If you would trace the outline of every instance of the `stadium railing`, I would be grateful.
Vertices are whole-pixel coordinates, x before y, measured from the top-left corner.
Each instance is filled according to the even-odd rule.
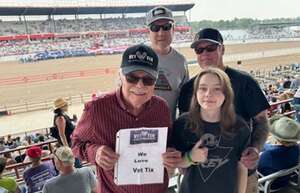
[[[295,187],[300,188],[300,177],[299,173],[300,169],[300,163],[296,166],[292,167],[288,169],[284,169],[269,175],[265,176],[264,176],[260,174],[259,173],[260,177],[258,180],[258,186],[260,191],[264,193],[268,193],[277,191],[279,190],[272,190],[271,186],[274,181],[279,178],[282,177],[290,175],[292,175],[290,180],[290,184]],[[293,175],[295,178],[295,180],[292,179]]]
[[[6,166],[6,171],[3,175],[9,176],[13,176],[15,177],[17,182],[19,183],[23,183],[23,179],[22,174],[25,168],[31,164],[32,162],[28,161],[30,162],[27,162],[12,164]],[[13,149],[7,150],[0,152],[0,156],[4,155],[2,154],[18,152],[18,153],[21,157],[21,151],[23,151],[33,146],[48,146],[48,148],[51,154],[53,150],[52,144],[53,146],[57,141],[56,139],[52,139],[47,141],[31,145],[24,147],[15,148]],[[45,156],[47,157],[44,157],[40,160],[45,161],[51,160],[53,159],[49,156]],[[82,162],[82,166],[84,167],[87,166],[91,166],[91,164],[87,162]]]
[[[52,148],[51,144],[54,144],[58,141],[55,139],[51,140],[49,140],[44,142],[38,143],[31,145],[29,145],[25,147],[18,147],[16,148],[3,151],[0,152],[0,156],[4,155],[5,154],[18,152],[18,156],[20,156],[22,155],[22,151],[26,150],[31,147],[34,146],[39,146],[41,147],[47,145],[51,154],[52,152]],[[16,176],[17,181],[21,181],[22,179],[22,177],[20,175],[20,169],[24,169],[25,167],[26,166],[31,164],[31,162],[24,162],[26,163],[21,163],[11,164],[6,166],[6,170],[14,170],[14,176]],[[46,157],[41,160],[45,161],[43,160],[49,160],[49,157]]]
[[[293,98],[289,98],[291,99],[288,99],[280,101],[273,103],[270,104],[271,108],[269,109],[268,114],[270,116],[274,115],[272,114],[281,113],[277,111],[279,110],[278,109],[277,107],[282,104],[293,102]],[[283,113],[283,115],[288,116],[293,116],[295,114],[295,110],[294,110],[287,112]]]

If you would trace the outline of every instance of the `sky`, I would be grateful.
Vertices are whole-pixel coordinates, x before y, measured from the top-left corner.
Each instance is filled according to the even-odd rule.
[[[191,11],[191,21],[197,21],[205,19],[212,20],[230,20],[236,18],[253,18],[261,19],[280,18],[282,17],[287,18],[291,18],[300,17],[300,0],[194,0],[195,5]]]
[[[282,17],[287,18],[291,18],[300,17],[300,0],[146,0],[148,1],[142,0],[0,0],[0,5],[6,5],[12,2],[18,2],[21,4],[27,4],[31,5],[35,2],[39,2],[42,4],[46,2],[52,2],[57,3],[64,2],[68,2],[72,1],[73,3],[80,2],[94,2],[92,1],[107,2],[113,4],[128,2],[135,3],[144,3],[148,4],[160,2],[179,2],[177,1],[186,2],[194,2],[195,6],[187,13],[187,15],[190,21],[198,21],[206,19],[209,20],[231,20],[235,18],[244,18],[263,19],[280,18]]]

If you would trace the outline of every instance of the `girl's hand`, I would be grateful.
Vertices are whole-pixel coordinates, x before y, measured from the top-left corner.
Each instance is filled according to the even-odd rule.
[[[208,152],[208,148],[203,146],[203,141],[200,139],[194,146],[191,151],[190,154],[191,158],[193,162],[205,163],[207,160]]]

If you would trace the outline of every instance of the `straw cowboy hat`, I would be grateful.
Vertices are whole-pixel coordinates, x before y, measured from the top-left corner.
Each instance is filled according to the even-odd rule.
[[[61,108],[67,105],[68,105],[67,101],[62,98],[59,98],[55,100],[54,103],[54,108],[56,109]]]
[[[274,115],[270,120],[271,127],[270,128],[270,132],[273,136],[276,139],[281,141],[290,142],[295,142],[300,141],[300,124],[296,121],[292,119],[285,116],[279,115]]]

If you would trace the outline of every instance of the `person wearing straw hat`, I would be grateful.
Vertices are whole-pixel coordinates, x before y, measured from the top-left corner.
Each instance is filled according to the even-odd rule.
[[[67,101],[62,98],[59,98],[54,101],[54,106],[55,110],[54,111],[54,127],[57,128],[56,133],[57,131],[59,132],[55,134],[51,133],[53,134],[55,138],[57,138],[59,144],[63,146],[71,146],[71,139],[70,137],[75,127],[72,119],[68,116],[66,112],[68,111],[68,105]]]
[[[296,143],[300,141],[300,124],[296,121],[292,119],[285,116],[279,115],[274,115],[270,120],[271,125],[270,132],[271,133],[270,140],[271,143],[266,143],[264,146],[263,152],[261,153],[258,165],[258,172],[265,176],[276,172],[283,169],[287,169],[296,166],[299,162],[299,147],[298,143]],[[287,185],[288,185],[289,177],[283,177],[276,180],[272,183],[271,189],[279,189]]]
[[[68,109],[68,104],[66,100],[62,98],[59,98],[54,101],[54,127],[51,128],[51,136],[55,137],[58,141],[59,146],[67,146],[71,147],[71,136],[75,128],[75,123],[77,119],[76,115],[73,115],[73,119],[70,118],[67,113]],[[76,158],[75,161],[75,167],[80,169],[81,165],[81,164],[80,160]]]

